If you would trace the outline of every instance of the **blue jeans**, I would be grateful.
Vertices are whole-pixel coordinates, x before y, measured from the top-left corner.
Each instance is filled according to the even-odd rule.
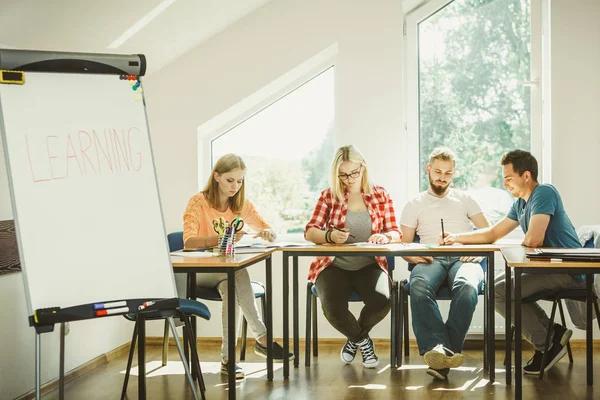
[[[410,301],[413,323],[413,328],[421,356],[439,344],[442,344],[455,352],[461,352],[467,332],[472,320],[472,316],[478,301],[479,288],[484,284],[484,273],[480,263],[464,263],[457,257],[434,257],[432,264],[417,264],[412,271],[410,277]],[[447,285],[451,290],[452,298],[448,317],[445,324],[442,318],[436,299],[436,293],[439,288]]]

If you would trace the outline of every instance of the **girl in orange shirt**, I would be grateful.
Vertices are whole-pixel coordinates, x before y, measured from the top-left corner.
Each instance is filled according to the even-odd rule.
[[[272,229],[259,215],[251,202],[245,199],[245,177],[246,167],[241,157],[234,154],[227,154],[220,158],[216,163],[204,190],[191,198],[184,213],[184,248],[191,249],[213,247],[218,246],[218,238],[212,222],[215,218],[224,217],[228,222],[240,216],[246,225],[257,231],[257,236],[269,241],[274,241],[276,236]],[[267,334],[266,327],[260,317],[257,309],[249,275],[247,269],[241,269],[235,273],[236,300],[256,339],[255,354],[266,358]],[[228,330],[227,320],[227,275],[223,273],[197,273],[197,287],[217,287],[223,301],[222,312],[222,364],[221,373],[226,375],[228,362],[227,334]],[[277,343],[273,343],[273,356],[275,360],[283,360],[283,348]],[[240,366],[236,365],[236,378],[244,378],[244,373]],[[243,232],[237,232],[236,241],[241,239]],[[290,360],[294,358],[291,352]]]

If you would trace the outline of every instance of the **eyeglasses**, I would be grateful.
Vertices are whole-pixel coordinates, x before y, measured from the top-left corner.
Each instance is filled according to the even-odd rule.
[[[347,180],[351,178],[354,179],[359,177],[362,166],[363,165],[361,165],[358,170],[349,174],[342,173],[338,175],[338,178],[342,180]]]

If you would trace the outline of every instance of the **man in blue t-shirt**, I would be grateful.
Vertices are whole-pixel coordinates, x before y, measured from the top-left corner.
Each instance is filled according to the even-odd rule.
[[[504,154],[501,161],[503,167],[504,185],[516,199],[506,217],[490,228],[457,234],[447,232],[444,238],[439,239],[441,244],[461,243],[465,244],[484,243],[492,243],[505,236],[520,225],[526,235],[521,245],[529,247],[547,247],[576,248],[581,247],[574,227],[566,213],[560,196],[556,188],[548,184],[539,184],[537,180],[538,172],[538,164],[532,154],[526,151],[515,150]],[[535,354],[523,369],[526,374],[540,374],[549,318],[543,309],[536,303],[522,304],[522,320],[523,336],[535,347]],[[580,289],[586,286],[580,275],[573,276],[565,274],[522,274],[522,298],[541,292],[566,289]],[[566,346],[572,334],[571,330],[559,324],[554,324],[551,334],[551,345],[544,370],[552,368],[567,352]],[[505,317],[505,277],[503,273],[495,279],[495,310]]]

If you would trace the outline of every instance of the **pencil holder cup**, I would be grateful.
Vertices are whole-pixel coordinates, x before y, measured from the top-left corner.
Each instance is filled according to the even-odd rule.
[[[218,237],[218,243],[216,248],[212,250],[214,251],[213,252],[220,256],[225,254],[224,251],[224,246],[223,246],[225,239],[226,235],[222,234],[219,234]]]
[[[235,236],[233,235],[226,235],[225,239],[226,243],[225,248],[225,254],[227,257],[231,257],[235,256]]]

